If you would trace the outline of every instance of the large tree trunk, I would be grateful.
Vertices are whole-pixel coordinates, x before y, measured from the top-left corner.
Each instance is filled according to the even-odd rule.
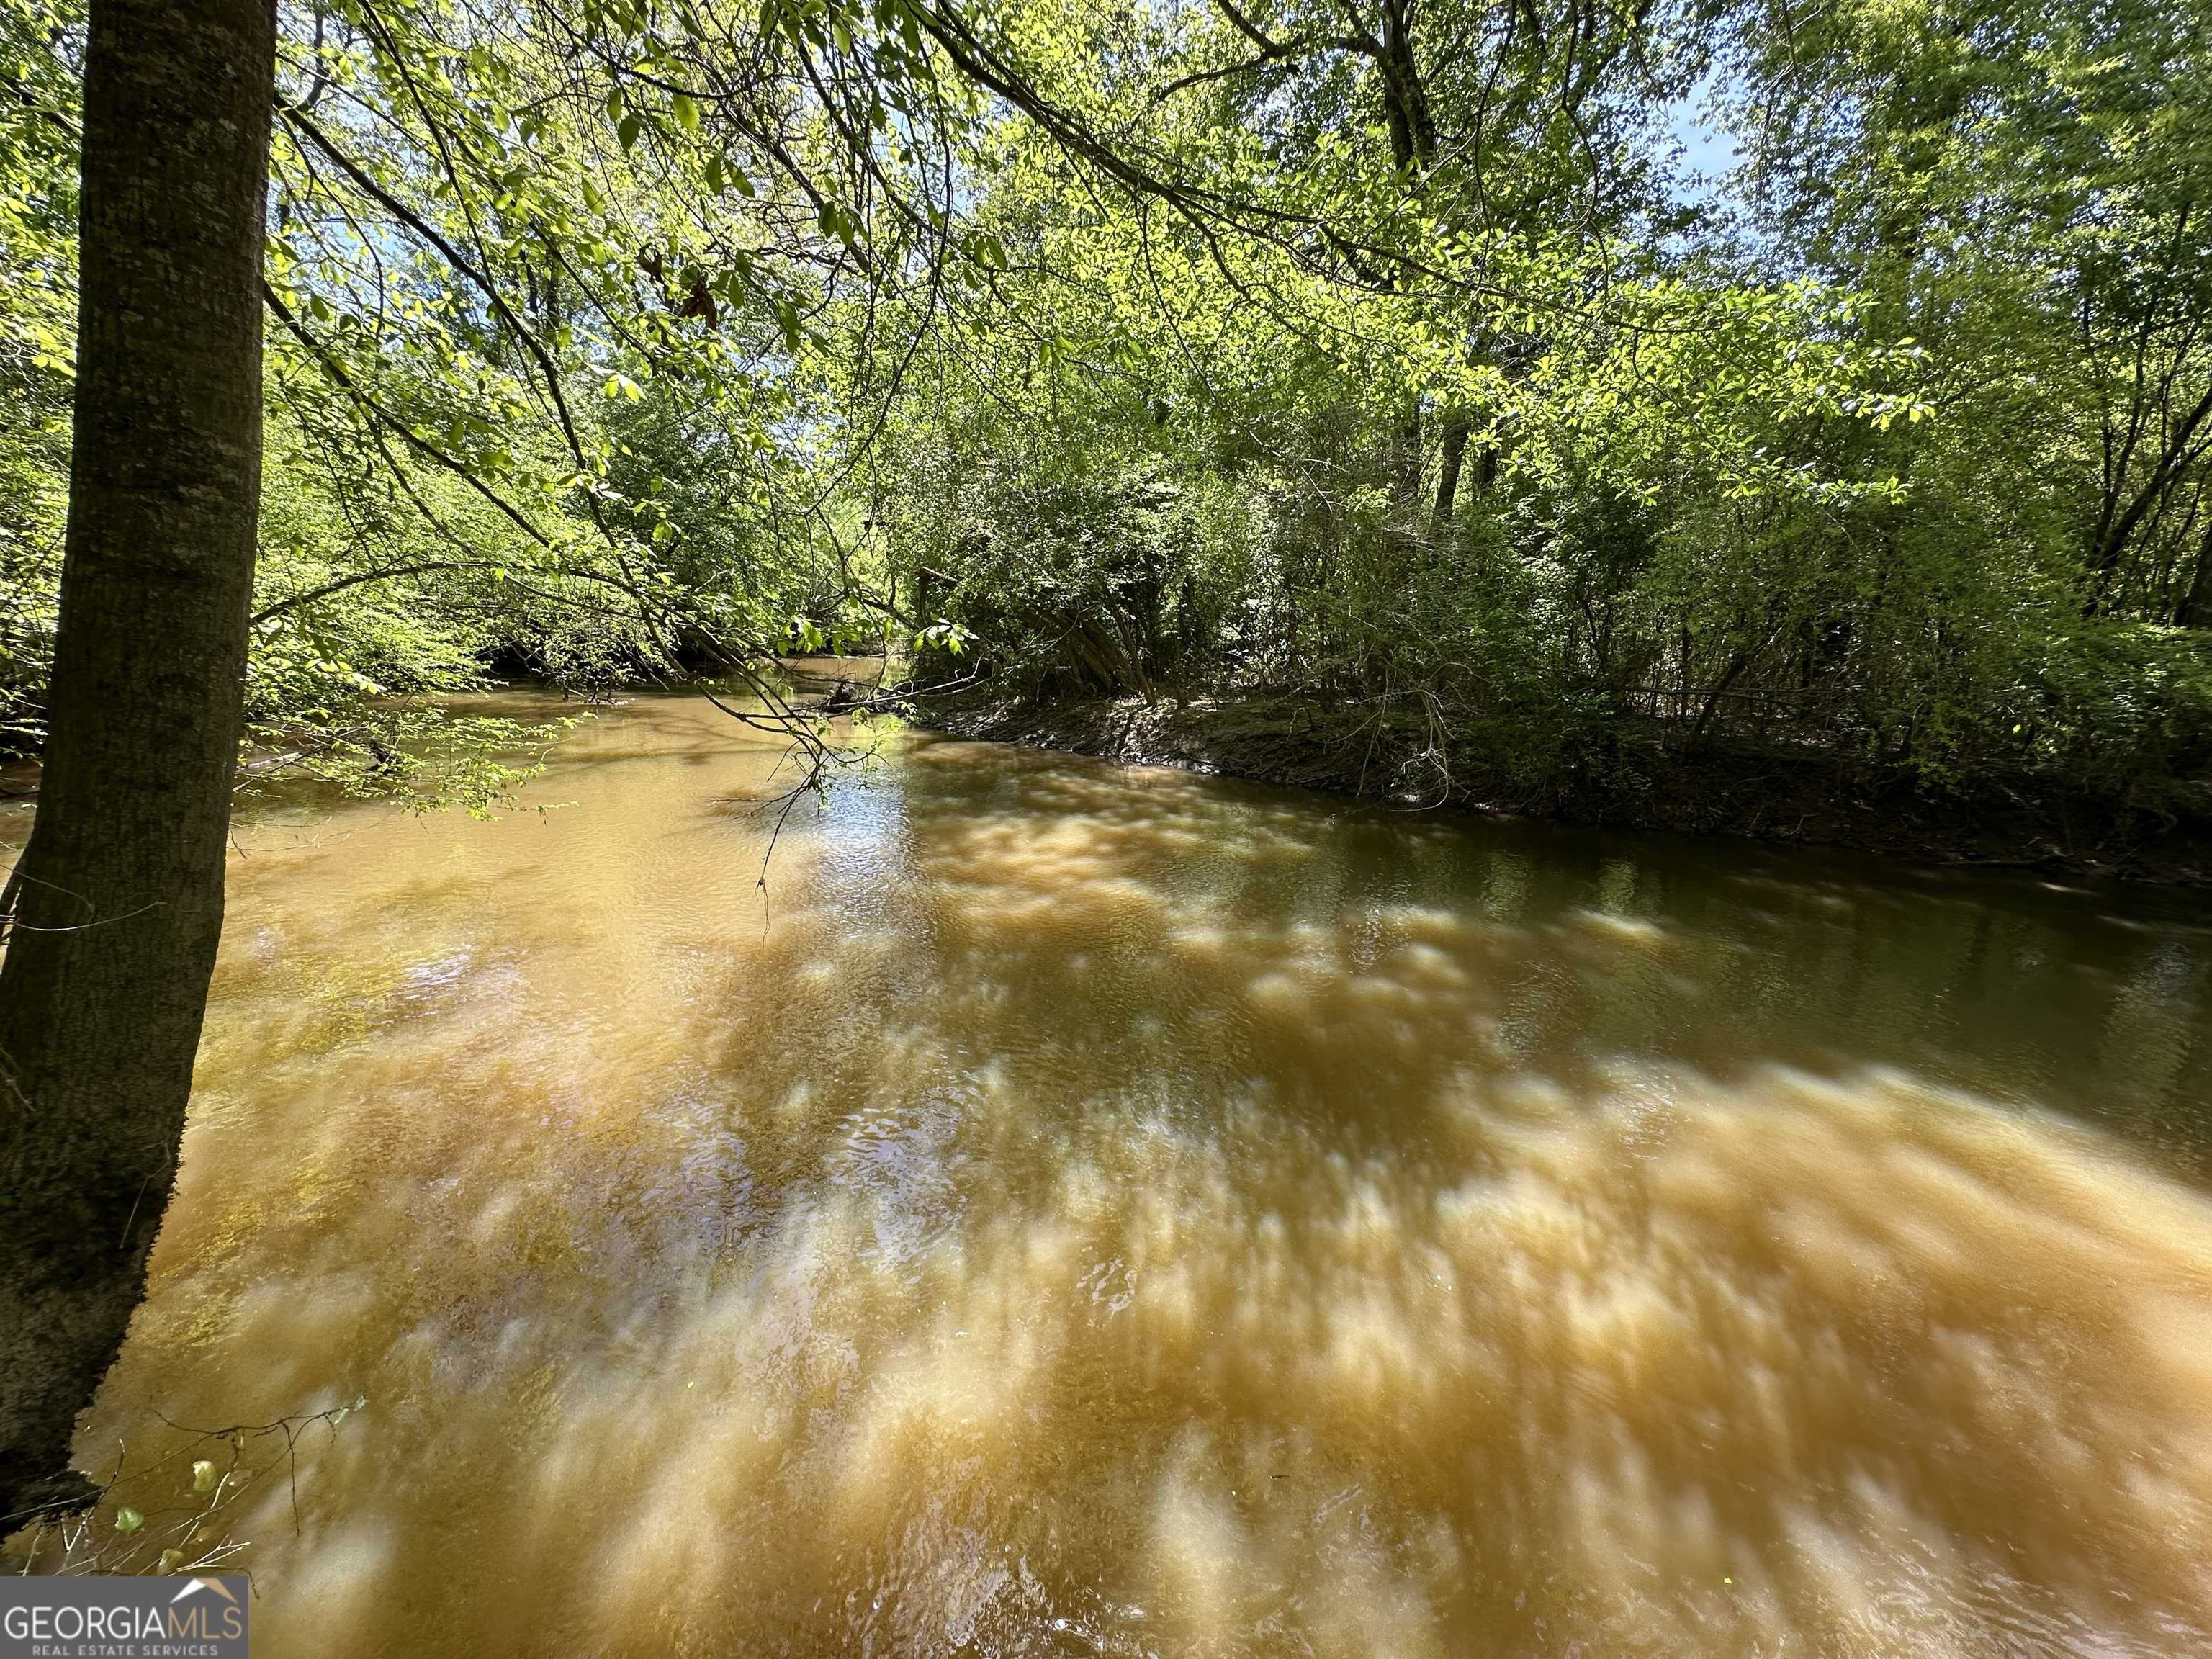
[[[75,1421],[113,1360],[143,1286],[146,1259],[170,1194],[222,915],[226,831],[237,748],[261,471],[261,268],[275,46],[274,0],[92,0],[84,100],[78,362],[70,511],[44,770],[33,836],[9,890],[14,917],[0,973],[0,1512],[82,1489],[67,1467]]]

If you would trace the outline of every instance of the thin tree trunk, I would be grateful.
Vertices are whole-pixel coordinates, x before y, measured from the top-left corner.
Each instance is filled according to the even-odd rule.
[[[275,46],[274,0],[92,0],[85,83],[76,397],[70,510],[44,769],[33,836],[8,890],[13,920],[0,972],[0,1512],[82,1494],[67,1467],[75,1421],[113,1360],[143,1288],[146,1259],[169,1197],[222,916],[225,838],[238,741],[261,473],[261,269]]]
[[[1469,439],[1469,422],[1464,415],[1455,413],[1445,417],[1442,433],[1440,475],[1431,519],[1431,537],[1441,541],[1452,524],[1466,447]]]
[[[1412,40],[1412,0],[1386,0],[1382,11],[1382,38],[1364,37],[1362,47],[1374,61],[1381,76],[1387,125],[1394,163],[1407,185],[1418,190],[1420,177],[1434,160],[1436,133]],[[1407,409],[1392,436],[1393,494],[1401,526],[1409,539],[1418,536],[1424,439],[1419,400],[1416,397]]]
[[[2212,526],[2209,524],[2198,546],[2191,586],[2178,610],[2174,619],[2179,625],[2199,628],[2212,627]]]
[[[1423,452],[1422,416],[1418,398],[1409,404],[1392,434],[1390,456],[1393,472],[1392,492],[1401,527],[1408,537],[1417,534],[1421,493]]]

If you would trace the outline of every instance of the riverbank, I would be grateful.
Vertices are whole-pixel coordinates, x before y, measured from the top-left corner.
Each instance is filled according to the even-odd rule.
[[[800,705],[895,704],[915,725],[952,736],[1062,750],[1133,765],[1167,767],[1397,804],[1408,810],[1445,811],[1864,852],[1924,865],[2006,868],[2212,890],[2212,781],[2172,781],[2136,799],[2118,800],[2027,777],[1990,780],[1940,794],[1899,774],[1808,752],[1711,745],[1691,752],[1656,741],[1630,742],[1539,788],[1519,783],[1463,750],[1419,774],[1421,788],[1405,789],[1391,759],[1418,745],[1418,733],[1376,731],[1371,715],[1291,694],[1026,702],[992,685],[915,695],[896,683],[903,666],[878,659],[817,656],[778,659]],[[0,805],[27,809],[36,793],[36,763],[19,761],[0,773]]]
[[[1470,755],[1451,754],[1447,772],[1430,768],[1422,789],[1397,791],[1371,716],[1318,707],[1311,698],[1263,694],[1146,702],[1132,698],[1030,703],[987,687],[916,703],[915,723],[952,735],[1062,750],[1131,764],[1167,766],[1425,807],[1550,819],[1565,823],[1856,849],[1923,863],[2014,867],[2191,887],[2212,887],[2212,781],[2170,781],[2155,796],[2121,800],[2054,787],[2035,778],[1989,780],[1942,794],[1905,775],[1808,753],[1711,746],[1697,751],[1632,741],[1538,789],[1515,782]]]

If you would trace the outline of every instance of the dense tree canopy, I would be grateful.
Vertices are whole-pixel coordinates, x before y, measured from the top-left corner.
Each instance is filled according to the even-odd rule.
[[[2037,769],[2118,789],[2195,766],[2205,731],[2212,548],[2207,26],[2189,10],[2110,0],[1777,6],[1295,0],[1246,7],[673,0],[345,0],[283,9],[267,291],[270,447],[249,696],[253,763],[476,799],[498,785],[483,726],[417,698],[520,670],[585,686],[708,667],[736,673],[793,644],[893,641],[1036,692],[1270,686],[1375,704],[1405,787],[1474,748],[1538,782],[1620,741],[1778,740],[1946,776]],[[8,0],[0,149],[6,413],[0,435],[0,689],[9,743],[37,746],[66,467],[78,17],[69,4]]]

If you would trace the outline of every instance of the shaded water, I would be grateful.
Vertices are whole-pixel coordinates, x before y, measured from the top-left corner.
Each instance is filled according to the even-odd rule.
[[[1990,879],[1934,878],[1761,850],[1426,818],[1033,752],[920,738],[867,779],[795,813],[759,892],[770,750],[698,702],[666,698],[609,711],[563,744],[527,811],[485,823],[357,806],[245,826],[179,1192],[155,1255],[154,1293],[80,1443],[87,1461],[156,1456],[175,1431],[370,1401],[234,1518],[258,1581],[257,1652],[268,1656],[571,1654],[2095,1655],[2212,1652],[2212,940],[2193,908]]]

